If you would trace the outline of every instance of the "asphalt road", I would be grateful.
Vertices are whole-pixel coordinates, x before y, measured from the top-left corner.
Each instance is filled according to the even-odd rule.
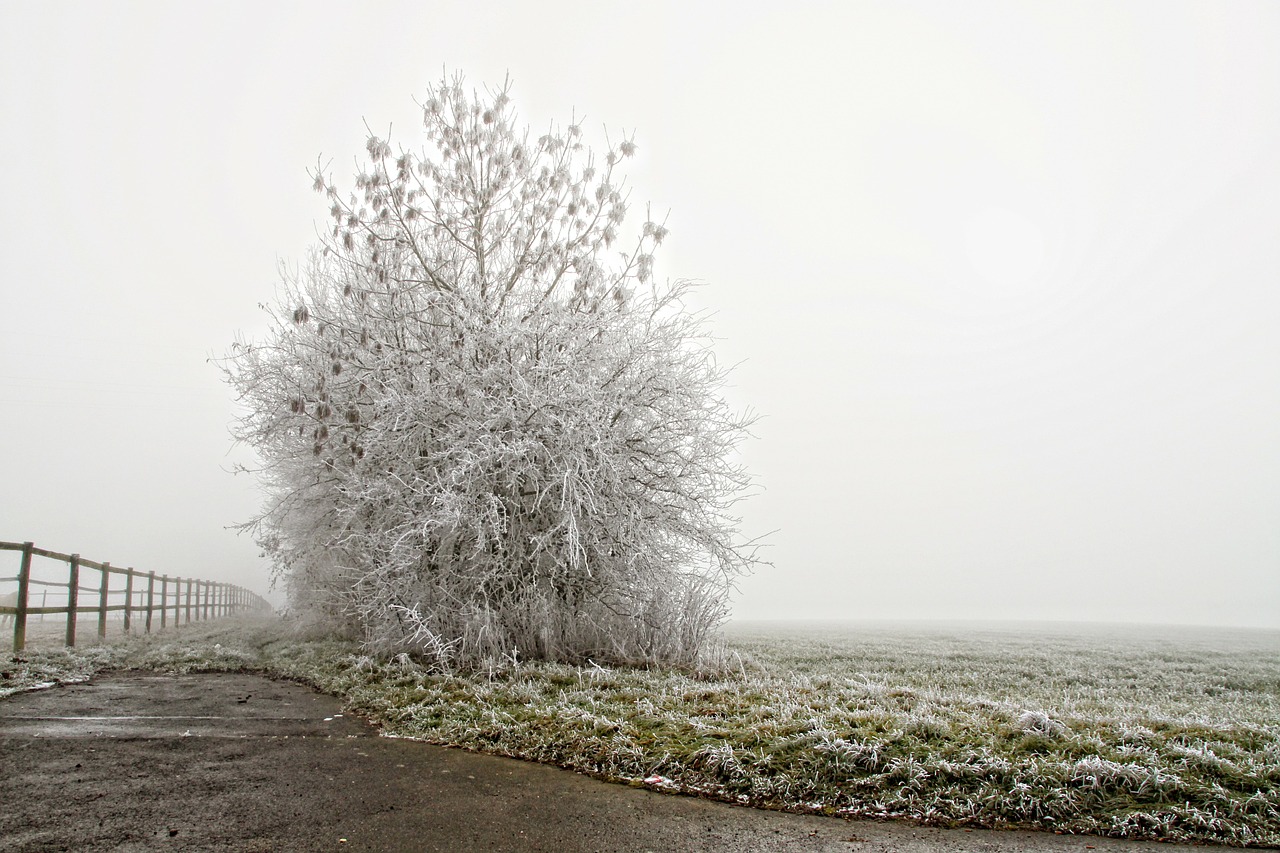
[[[762,811],[605,783],[555,768],[382,737],[362,719],[342,715],[340,701],[294,684],[239,674],[174,676],[130,672],[82,684],[18,695],[0,702],[0,849],[7,851],[449,851],[627,851],[831,851],[933,853],[944,851],[1173,851],[1199,848],[1036,833],[947,830]]]

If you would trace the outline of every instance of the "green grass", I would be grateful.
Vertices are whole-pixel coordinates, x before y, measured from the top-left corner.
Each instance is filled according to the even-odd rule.
[[[249,669],[300,681],[346,698],[349,709],[373,718],[387,734],[553,763],[611,779],[763,806],[855,816],[904,818],[938,825],[1015,826],[1126,837],[1206,841],[1243,846],[1280,846],[1280,632],[1068,627],[842,627],[732,626],[727,633],[727,670],[719,675],[531,664],[463,677],[430,673],[407,657],[382,661],[362,655],[354,643],[298,634],[277,620],[203,624],[101,647],[35,652],[0,668],[0,695],[36,683],[78,678],[105,668],[144,668],[180,671]]]

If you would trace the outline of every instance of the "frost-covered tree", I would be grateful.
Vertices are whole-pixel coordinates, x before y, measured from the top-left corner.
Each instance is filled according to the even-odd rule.
[[[690,283],[655,281],[652,255],[668,231],[649,219],[625,237],[627,195],[618,168],[637,148],[630,138],[611,144],[600,160],[585,146],[578,123],[535,137],[517,127],[507,86],[483,93],[468,92],[458,76],[430,88],[421,104],[425,142],[420,150],[394,150],[388,140],[370,135],[366,160],[348,195],[318,166],[313,187],[329,199],[331,223],[304,270],[285,275],[269,335],[260,342],[237,341],[223,366],[245,409],[236,436],[258,452],[267,497],[261,514],[250,523],[296,605],[353,626],[374,649],[417,652],[445,666],[474,666],[507,658],[693,664],[711,631],[724,619],[731,582],[755,562],[751,547],[740,540],[732,508],[751,482],[733,456],[751,418],[731,411],[720,393],[725,378],[701,319],[682,304]]]

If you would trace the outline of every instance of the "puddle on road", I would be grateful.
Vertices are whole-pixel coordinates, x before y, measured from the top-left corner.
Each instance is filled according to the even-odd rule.
[[[0,704],[0,738],[168,738],[201,737],[236,738],[256,737],[373,736],[373,730],[361,720],[342,716],[340,701],[295,684],[238,673],[180,676],[137,673],[104,677],[99,680],[10,697]]]
[[[4,715],[0,717],[0,738],[150,738],[212,737],[231,738],[262,737],[353,736],[344,726],[340,732],[330,721],[289,717],[147,716],[28,717]]]

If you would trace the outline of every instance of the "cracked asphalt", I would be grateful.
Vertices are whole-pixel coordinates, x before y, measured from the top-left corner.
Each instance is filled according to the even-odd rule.
[[[172,675],[123,672],[84,683],[17,695],[0,702],[0,850],[17,851],[466,851],[610,851],[678,853],[682,851],[832,851],[930,853],[945,851],[1177,851],[1194,847],[1038,833],[949,830],[763,811],[606,783],[557,768],[384,737],[362,719],[344,715],[339,700],[298,685],[245,674]]]

